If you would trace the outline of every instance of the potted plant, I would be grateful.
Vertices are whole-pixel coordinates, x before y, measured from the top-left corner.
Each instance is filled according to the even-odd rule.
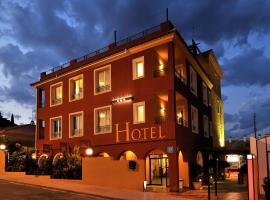
[[[190,173],[191,175],[193,188],[196,190],[200,189],[202,186],[202,166],[198,164],[192,164],[190,167]]]
[[[270,200],[270,177],[265,177],[264,179],[263,186],[265,193],[266,200]]]

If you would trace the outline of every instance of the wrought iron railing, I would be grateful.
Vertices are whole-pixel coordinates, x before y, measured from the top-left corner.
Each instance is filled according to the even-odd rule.
[[[158,69],[154,70],[153,74],[155,78],[156,77],[163,76],[167,74],[168,74],[169,70],[169,68],[167,67],[162,68],[164,69]]]
[[[107,125],[103,126],[96,126],[96,131],[97,133],[102,132],[106,132],[111,130],[111,125]]]
[[[110,90],[110,84],[104,86],[100,86],[96,87],[96,93],[102,92]]]

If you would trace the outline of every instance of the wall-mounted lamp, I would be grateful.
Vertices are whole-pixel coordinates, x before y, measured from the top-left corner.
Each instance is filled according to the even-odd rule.
[[[5,144],[1,144],[0,146],[0,150],[5,150],[6,149],[6,145]]]
[[[92,156],[94,152],[92,148],[87,148],[85,152],[87,156]]]

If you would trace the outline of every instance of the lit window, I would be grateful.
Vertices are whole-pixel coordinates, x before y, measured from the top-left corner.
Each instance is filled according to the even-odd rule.
[[[183,82],[185,85],[186,83],[186,79],[185,68],[186,67],[182,64],[175,66],[175,73],[176,77],[180,79],[182,83]]]
[[[144,76],[144,58],[143,56],[132,60],[133,72],[133,80],[141,78],[145,77]]]
[[[198,109],[193,106],[191,106],[191,118],[192,132],[197,133],[199,133],[198,124]]]
[[[204,115],[203,116],[204,130],[204,135],[205,137],[209,137],[209,124],[208,117]]]
[[[51,103],[52,107],[54,105],[58,105],[62,103],[62,83],[58,83],[56,84],[51,86]]]
[[[62,118],[60,117],[55,117],[57,118],[52,118],[50,119],[51,131],[51,139],[58,139],[62,138]]]
[[[177,123],[182,126],[188,127],[188,124],[185,118],[185,113],[184,106],[177,106],[176,111],[177,112],[176,115]]]
[[[75,100],[82,99],[83,97],[83,76],[81,75],[70,79],[70,100]]]
[[[95,94],[103,93],[106,92],[111,91],[111,66],[109,65],[95,70],[94,72],[95,80]]]
[[[193,68],[193,67],[190,66],[190,88],[191,92],[195,95],[197,95],[197,74]]]
[[[105,106],[107,107],[96,108],[94,109],[95,117],[95,134],[106,133],[112,132],[111,131],[111,106]]]
[[[78,137],[83,136],[83,113],[81,112],[78,113],[70,114],[70,137]]]
[[[203,81],[202,85],[203,95],[203,102],[207,107],[208,105],[208,92],[207,87]]]
[[[133,120],[134,124],[144,123],[145,121],[145,102],[137,102],[139,103],[134,103],[133,106]]]

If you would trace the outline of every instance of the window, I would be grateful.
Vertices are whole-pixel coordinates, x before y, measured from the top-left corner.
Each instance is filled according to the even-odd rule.
[[[208,105],[208,92],[206,84],[203,82],[202,84],[203,98],[203,102],[207,107]]]
[[[188,124],[185,118],[185,113],[184,106],[177,106],[176,110],[177,114],[176,116],[177,120],[177,123],[182,126],[188,127]]]
[[[210,132],[209,135],[212,136],[213,136],[212,124],[211,120],[209,123],[209,128]]]
[[[99,134],[112,132],[111,131],[112,127],[111,126],[112,122],[111,113],[111,106],[104,106],[106,107],[95,108],[94,111],[95,123],[94,121],[95,127],[95,134]]]
[[[208,117],[204,115],[203,116],[204,131],[204,135],[205,137],[209,137],[209,124]]]
[[[190,66],[190,88],[191,92],[195,95],[197,95],[197,74],[193,68],[194,67]]]
[[[185,69],[184,71],[185,66],[182,64],[178,65],[176,65],[175,69],[175,73],[176,77],[180,79],[182,83],[183,82],[185,85],[186,83],[186,78]]]
[[[139,79],[144,77],[144,58],[143,56],[132,60],[133,74],[133,80]]]
[[[70,101],[81,99],[83,98],[83,75],[79,75],[79,76],[74,77],[69,80],[70,88]]]
[[[70,127],[69,132],[70,130],[69,137],[78,137],[83,136],[83,112],[76,112],[78,113],[73,113],[69,115],[69,123]]]
[[[38,139],[44,139],[44,133],[45,125],[45,121],[43,120],[39,120],[38,122],[39,126]]]
[[[134,124],[145,123],[145,102],[137,102],[139,103],[134,103],[133,106],[133,122]]]
[[[199,133],[198,124],[198,109],[193,106],[191,106],[191,118],[192,132],[197,133]]]
[[[54,118],[51,118],[50,121],[51,130],[50,139],[52,140],[57,139],[61,139],[62,137],[62,117],[58,117]]]
[[[209,89],[208,94],[208,100],[209,102],[208,103],[210,107],[212,103],[211,95],[211,91]]]
[[[94,87],[95,94],[98,94],[111,91],[111,66],[109,65],[95,70],[94,71],[94,78],[95,82]]]
[[[38,108],[44,108],[45,106],[45,91],[42,89],[37,89],[37,94],[38,92],[37,96],[38,94]]]
[[[50,101],[51,105],[50,103],[51,106],[62,104],[62,83],[56,83],[58,84],[51,85],[50,90],[51,100],[50,98],[51,103]]]

